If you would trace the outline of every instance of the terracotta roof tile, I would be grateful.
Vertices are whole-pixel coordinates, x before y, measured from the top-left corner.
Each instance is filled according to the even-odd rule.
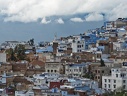
[[[16,76],[13,81],[15,83],[23,83],[28,84],[32,84],[32,82],[28,81],[27,82],[27,78],[26,80],[23,76]]]
[[[50,89],[55,88],[55,87],[59,88],[61,87],[59,86],[64,84],[61,82],[50,82]]]
[[[35,60],[31,62],[29,63],[33,65],[45,66],[45,63],[43,61],[37,60]]]

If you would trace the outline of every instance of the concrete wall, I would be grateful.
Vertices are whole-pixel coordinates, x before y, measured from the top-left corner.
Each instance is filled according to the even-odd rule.
[[[6,60],[6,53],[0,53],[0,62],[4,62],[5,64]]]

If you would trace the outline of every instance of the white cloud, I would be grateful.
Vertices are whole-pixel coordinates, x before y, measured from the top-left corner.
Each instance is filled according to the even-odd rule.
[[[62,18],[60,18],[55,21],[60,24],[64,24],[64,20],[63,22]]]
[[[103,15],[96,13],[91,13],[93,14],[88,14],[90,15],[86,16],[85,20],[88,21],[99,21],[103,20]]]
[[[77,17],[69,19],[74,22],[83,22],[85,21],[80,18]]]
[[[60,16],[64,15],[65,16],[77,14],[81,13],[100,13],[104,13],[105,14],[107,19],[112,20],[116,19],[120,17],[122,17],[126,18],[127,16],[127,8],[126,3],[127,5],[127,0],[51,0],[17,0],[0,0],[0,15],[2,15],[6,16],[5,19],[5,21],[14,21],[29,22],[34,21],[34,22],[41,18],[53,16]],[[93,18],[92,20],[97,20]],[[88,17],[91,18],[92,18],[92,16]],[[99,14],[96,15],[98,15],[101,17]]]
[[[51,20],[46,20],[46,18],[44,17],[41,22],[43,24],[47,24],[51,22]]]

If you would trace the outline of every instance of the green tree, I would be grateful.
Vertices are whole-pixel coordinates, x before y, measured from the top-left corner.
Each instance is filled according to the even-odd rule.
[[[17,57],[18,60],[25,60],[26,58],[25,50],[25,46],[20,44],[16,46],[15,49],[15,53]]]
[[[34,39],[33,38],[28,41],[28,42],[30,46],[34,46]]]
[[[104,60],[102,58],[100,61],[101,66],[100,64],[101,67],[105,66]]]
[[[81,77],[92,79],[93,81],[94,77],[94,76],[92,72],[89,72],[87,73]]]
[[[6,51],[8,57],[8,61],[16,61],[17,60],[15,54],[14,49],[11,48],[7,50]]]
[[[14,50],[13,51],[12,49],[11,54],[10,60],[13,61],[17,61],[17,59],[15,55]]]

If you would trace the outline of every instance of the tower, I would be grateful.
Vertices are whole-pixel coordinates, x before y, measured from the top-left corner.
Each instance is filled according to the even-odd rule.
[[[56,56],[57,52],[58,43],[57,38],[57,33],[54,34],[54,35],[53,48],[53,55]]]

